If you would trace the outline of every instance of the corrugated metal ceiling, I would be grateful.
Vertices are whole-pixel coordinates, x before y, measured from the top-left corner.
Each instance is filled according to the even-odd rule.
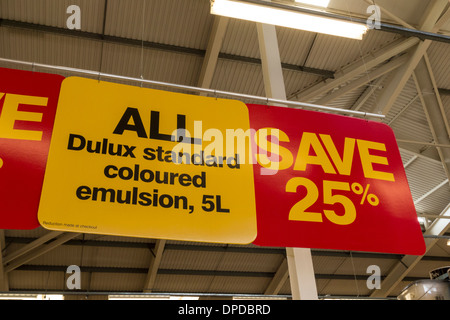
[[[209,0],[72,0],[0,0],[0,58],[4,58],[72,67],[114,74],[193,86],[197,85],[214,18],[209,15]],[[87,291],[124,292],[142,292],[155,247],[155,240],[93,235],[80,236],[22,265],[8,275],[10,291],[67,291],[65,268],[73,263],[83,268],[82,288]],[[287,255],[283,248],[267,248],[167,241],[152,291],[157,292],[263,294]],[[287,97],[325,80],[323,74],[301,71],[300,67],[315,68],[332,74],[361,59],[368,59],[402,36],[372,29],[362,42],[288,29],[277,28],[281,60],[285,64],[284,75]],[[221,90],[261,96],[265,96],[256,26],[249,22],[230,20],[223,41],[211,88]],[[368,265],[379,265],[385,278],[399,261],[400,256],[313,250],[313,260],[319,296],[368,296],[373,292],[366,287]],[[384,121],[390,124],[398,139],[432,142],[433,137],[412,77],[407,83]],[[405,164],[413,159],[406,171],[413,197],[416,201],[447,179],[436,149],[427,145],[399,143]],[[450,113],[450,76],[450,48],[448,43],[433,42],[427,51],[437,85],[442,90],[442,102],[448,120]],[[444,239],[438,242],[392,291],[390,296],[395,297],[411,281],[428,277],[429,269],[450,264],[450,249]],[[419,25],[423,13],[432,1],[428,0],[378,0],[379,4],[413,26]],[[416,207],[418,213],[439,215],[450,202],[450,186],[446,184],[419,202]],[[41,228],[30,231],[5,230],[6,246],[4,254],[16,251],[49,232]],[[367,2],[360,0],[332,0],[330,6],[343,14],[366,16]],[[354,89],[327,105],[350,109],[367,91],[369,83]],[[82,27],[79,33],[65,32],[67,15],[66,10],[70,4],[82,7]],[[388,76],[367,100],[360,111],[372,112],[384,86],[388,83]],[[277,294],[290,295],[290,286],[287,280]],[[366,75],[361,74],[348,80],[347,85]],[[22,68],[1,62],[0,67]],[[102,35],[110,37],[102,42]]]

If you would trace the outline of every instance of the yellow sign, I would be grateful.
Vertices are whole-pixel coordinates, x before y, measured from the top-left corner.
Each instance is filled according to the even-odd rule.
[[[177,240],[243,244],[250,243],[256,238],[256,220],[253,172],[251,163],[244,153],[251,154],[251,150],[234,146],[235,141],[249,137],[249,121],[248,109],[242,102],[175,93],[72,77],[64,80],[57,112],[38,215],[41,225],[48,229],[55,230]]]

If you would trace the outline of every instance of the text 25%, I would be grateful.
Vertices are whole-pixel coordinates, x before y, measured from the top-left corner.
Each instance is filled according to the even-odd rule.
[[[338,225],[348,225],[353,223],[356,218],[356,209],[352,200],[345,196],[340,194],[334,194],[334,191],[350,191],[357,195],[362,195],[360,205],[363,205],[366,201],[373,206],[378,206],[380,201],[377,196],[373,194],[369,194],[370,185],[369,184],[364,188],[361,184],[357,183],[350,184],[350,183],[335,181],[323,181],[323,203],[329,205],[341,204],[344,209],[344,214],[338,214],[333,210],[323,210],[323,212],[311,212],[307,210],[319,200],[319,189],[313,181],[303,177],[296,177],[289,180],[286,186],[286,192],[293,193],[297,193],[297,188],[301,186],[305,187],[307,192],[305,197],[294,205],[289,212],[289,220],[297,221],[316,222],[323,222],[323,214],[331,222]]]

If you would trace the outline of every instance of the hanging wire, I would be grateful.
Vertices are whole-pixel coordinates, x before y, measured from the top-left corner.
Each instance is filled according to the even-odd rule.
[[[144,45],[145,25],[145,16],[146,4],[146,0],[143,0],[142,15],[142,21],[141,40],[141,52],[140,71],[140,77],[143,81],[144,79],[143,75],[144,69]],[[143,86],[143,82],[141,82],[141,89]]]
[[[364,66],[365,72],[365,76],[367,77],[368,85],[367,85],[370,90],[370,95],[374,97],[375,101],[375,105],[378,105],[377,101],[376,90],[377,86],[372,84],[374,83],[372,82],[376,82],[377,78],[373,81],[370,80],[369,71],[367,67],[367,63],[366,63],[362,48],[361,42],[359,42],[358,45],[360,56]],[[353,22],[354,18],[350,10],[348,2],[345,2],[346,4],[347,11],[348,15]],[[381,111],[378,106],[378,110],[374,110],[375,112],[380,113],[381,113]],[[372,0],[373,5],[377,6],[376,5],[375,0]]]
[[[98,78],[99,83],[101,80],[101,75],[103,64],[104,46],[105,41],[101,41],[101,45],[100,62]],[[108,6],[108,0],[105,0],[104,13],[103,23],[102,32],[102,37],[104,37],[106,29],[107,10]]]
[[[227,255],[228,254],[229,244],[226,244],[223,248],[224,250],[222,254],[215,265],[214,269],[213,269],[215,272],[220,271],[219,268]],[[208,285],[206,292],[211,292],[212,285],[213,285],[217,277],[215,273],[212,277],[212,278]]]
[[[385,115],[372,113],[368,113],[352,110],[313,104],[295,101],[276,99],[233,92],[222,91],[183,85],[152,80],[148,80],[130,77],[105,73],[101,73],[102,77],[117,80],[123,80],[135,82],[142,82],[151,85],[176,89],[181,89],[186,91],[199,92],[209,94],[215,94],[232,98],[245,100],[258,101],[266,103],[267,101],[271,103],[291,106],[293,108],[298,108],[303,107],[318,111],[331,112],[350,116],[351,115],[362,117],[371,117],[380,119],[385,118]],[[80,69],[68,67],[36,63],[35,66],[41,68],[88,75],[93,76],[98,76],[98,72],[96,71]],[[30,62],[0,58],[0,62],[11,63],[21,65],[31,66]]]
[[[354,277],[356,288],[357,293],[357,297],[361,296],[360,295],[357,279],[356,270],[355,268],[353,258],[351,250],[350,252],[350,257],[352,265]]]

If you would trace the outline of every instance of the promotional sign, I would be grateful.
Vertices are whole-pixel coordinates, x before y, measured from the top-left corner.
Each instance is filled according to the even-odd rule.
[[[0,205],[0,229],[7,229],[26,230],[33,229],[39,226],[37,213],[47,158],[61,83],[64,78],[56,75],[0,68]]]
[[[263,246],[317,248],[422,255],[425,251],[425,245],[397,144],[391,128],[381,123],[347,117],[302,110],[253,105],[248,105],[251,127],[255,130],[254,147],[257,163],[254,170],[258,228],[258,235],[254,243]]]
[[[276,247],[298,247],[421,255],[425,252],[425,245],[395,137],[390,127],[381,123],[335,115],[295,109],[244,104],[240,101],[219,99],[141,88],[74,77],[65,79],[61,76],[0,68],[0,229],[32,229],[40,226],[54,230],[191,241],[245,244]]]
[[[256,218],[252,164],[241,163],[245,150],[229,144],[239,137],[240,133],[249,129],[248,109],[242,102],[174,93],[71,77],[63,81],[39,211],[39,220],[43,227],[54,230],[220,243],[250,243],[256,238]]]

